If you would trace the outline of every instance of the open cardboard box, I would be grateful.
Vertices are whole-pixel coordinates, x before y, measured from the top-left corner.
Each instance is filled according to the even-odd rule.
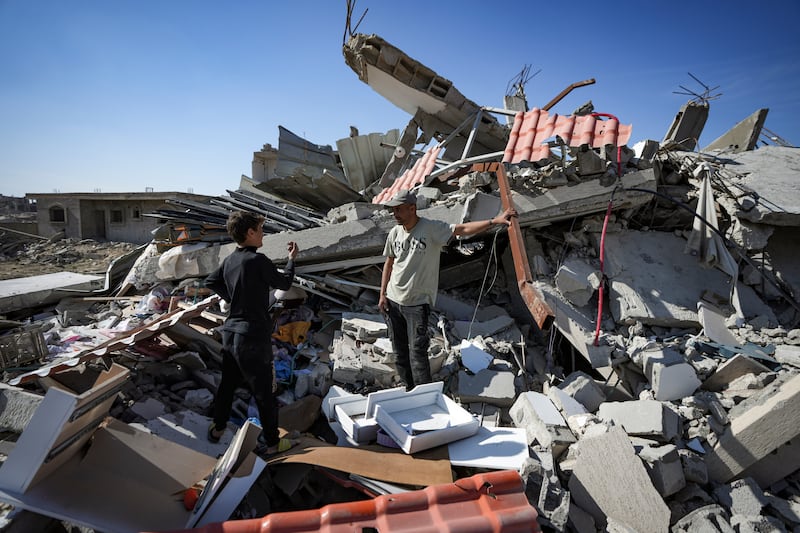
[[[248,423],[239,430],[228,450],[219,460],[127,425],[109,416],[108,411],[129,374],[126,368],[114,363],[107,371],[78,369],[51,376],[52,385],[0,470],[0,499],[16,507],[97,530],[117,533],[191,528],[211,522],[227,520],[267,463],[252,453],[261,428]],[[186,510],[183,503],[183,491],[204,480],[206,484],[193,511]]]
[[[375,418],[378,424],[400,447],[405,453],[411,454],[475,435],[480,425],[477,419],[443,393],[443,382],[436,382],[418,386],[400,396],[382,398],[374,404]]]

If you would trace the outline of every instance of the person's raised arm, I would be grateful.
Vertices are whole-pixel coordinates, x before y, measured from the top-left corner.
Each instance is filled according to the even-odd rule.
[[[511,225],[511,218],[518,216],[517,211],[511,207],[496,217],[487,220],[467,222],[455,226],[453,234],[456,236],[471,236],[485,231],[498,224]]]

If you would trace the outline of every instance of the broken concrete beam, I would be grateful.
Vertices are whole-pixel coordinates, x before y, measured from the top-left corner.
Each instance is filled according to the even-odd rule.
[[[668,347],[662,349],[645,351],[642,355],[643,366],[647,377],[651,385],[656,400],[663,401],[670,401],[677,400],[690,395],[700,386],[701,382],[697,377],[694,368],[686,362],[677,350]]]
[[[775,352],[774,356],[777,361],[783,365],[789,365],[796,368],[800,368],[800,346],[784,344],[775,346]]]
[[[519,214],[519,223],[521,227],[541,227],[556,221],[570,219],[577,216],[606,212],[610,189],[600,184],[599,180],[589,180],[573,185],[567,185],[549,189],[545,195],[531,196],[512,191],[513,202]],[[655,190],[656,180],[652,169],[625,173],[621,179],[624,189],[641,188]],[[651,200],[650,194],[627,190],[621,197],[615,196],[614,207],[618,209],[645,204]]]
[[[798,437],[800,433],[800,373],[777,385],[777,390],[765,395],[747,410],[731,417],[731,423],[708,453],[706,459],[710,477],[717,482],[725,483],[738,476],[746,469],[784,444]]]
[[[493,370],[486,368],[472,375],[464,371],[459,371],[458,386],[458,392],[461,403],[481,402],[501,407],[510,407],[516,399],[516,394],[514,382],[515,376],[514,372]]]
[[[708,117],[709,111],[709,107],[708,102],[700,102],[691,100],[684,104],[676,115],[663,140],[661,145],[676,145],[681,149],[688,151],[693,151],[696,146]]]
[[[662,441],[670,441],[679,434],[680,424],[680,416],[657,400],[636,400],[625,402],[607,402],[599,405],[598,416],[601,420],[612,421],[616,425],[622,426],[629,435],[641,436],[645,437],[650,436]]]
[[[768,113],[768,108],[763,108],[758,110],[743,120],[738,123],[721,136],[713,141],[702,150],[705,152],[717,150],[722,150],[728,153],[736,153],[753,150],[756,148],[760,134]]]
[[[557,271],[555,278],[556,287],[567,300],[579,307],[587,305],[600,285],[601,281],[601,277],[597,269],[580,258],[567,258]]]
[[[569,483],[569,488],[572,497],[579,507],[592,514],[597,524],[604,524],[610,518],[638,531],[669,532],[670,511],[653,485],[641,461],[636,455],[626,433],[620,427],[612,427],[604,434],[581,439],[575,446],[576,460]]]
[[[540,393],[529,391],[519,395],[509,411],[511,417],[517,427],[525,428],[529,444],[536,442],[540,445],[551,450],[554,457],[560,456],[575,440],[564,419],[549,398]]]
[[[709,391],[718,392],[728,387],[731,382],[747,374],[760,374],[771,370],[754,359],[738,353],[718,367],[716,371],[703,382],[702,388]]]
[[[568,375],[565,379],[558,387],[582,405],[590,412],[596,412],[601,403],[606,402],[606,396],[601,386],[589,375],[581,371],[577,371]]]
[[[741,473],[741,477],[750,477],[756,480],[756,481],[761,488],[766,489],[787,476],[787,473],[792,473],[800,470],[800,439],[794,439],[782,445],[775,451],[767,455],[748,467]]]

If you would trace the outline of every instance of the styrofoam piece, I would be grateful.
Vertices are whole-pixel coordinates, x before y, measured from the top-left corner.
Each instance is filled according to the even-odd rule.
[[[388,399],[381,399],[375,403],[375,417],[379,426],[395,440],[405,453],[410,454],[452,442],[475,434],[479,426],[478,420],[451,399],[442,393],[443,382],[437,382],[416,387],[402,396]]]
[[[366,396],[356,394],[344,395],[329,399],[329,405],[333,418],[339,423],[351,442],[356,445],[371,442],[377,439],[378,424],[375,418],[375,406],[381,401],[402,397],[409,393],[402,387],[373,392]],[[428,391],[441,390],[442,383],[436,384],[426,384],[415,387],[414,391]]]
[[[448,448],[451,465],[502,470],[519,470],[525,459],[530,457],[529,450],[525,428],[507,427],[479,427],[475,435],[450,443]]]
[[[352,393],[337,385],[332,385],[322,401],[321,409],[329,421],[334,420],[334,409],[333,407],[340,398],[358,398],[363,396]]]

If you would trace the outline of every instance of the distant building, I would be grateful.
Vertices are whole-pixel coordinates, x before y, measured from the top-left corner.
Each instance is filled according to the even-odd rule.
[[[207,203],[212,197],[194,194],[177,192],[131,192],[127,193],[28,193],[25,197],[36,201],[37,209],[38,234],[46,238],[62,232],[66,238],[86,239],[144,244],[153,240],[152,231],[160,225],[158,218],[143,215],[160,210],[182,211],[182,209],[167,205],[167,200],[185,200],[200,203]]]

